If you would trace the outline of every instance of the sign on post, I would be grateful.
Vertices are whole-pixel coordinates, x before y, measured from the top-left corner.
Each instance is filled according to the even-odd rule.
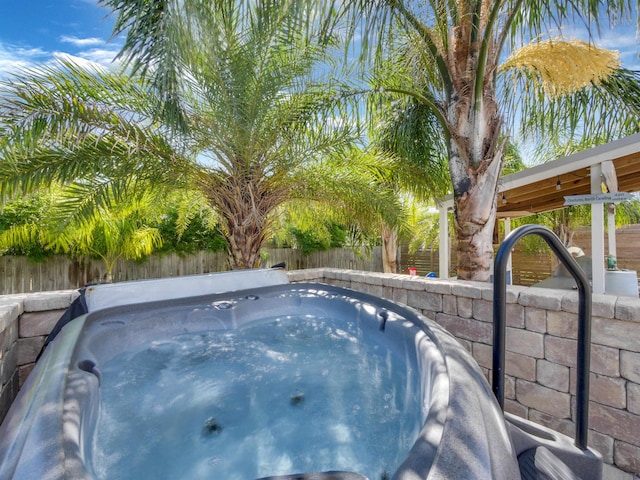
[[[565,201],[564,205],[594,204],[603,203],[616,203],[631,199],[633,198],[633,194],[625,192],[613,192],[611,193],[605,193],[578,195],[564,196]]]

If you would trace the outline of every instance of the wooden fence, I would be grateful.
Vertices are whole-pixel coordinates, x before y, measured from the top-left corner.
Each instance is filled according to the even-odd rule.
[[[80,288],[88,283],[100,282],[105,274],[104,264],[99,260],[87,258],[74,260],[61,256],[55,256],[42,263],[32,263],[26,257],[0,256],[0,294],[22,293]],[[148,257],[144,262],[118,261],[112,273],[112,281],[120,281],[135,280],[217,272],[229,269],[227,255],[223,253],[200,252],[192,255],[182,256],[175,254]],[[285,261],[288,269],[300,269],[322,267],[328,267],[372,271],[382,271],[381,247],[376,247],[370,250],[334,249],[303,256],[300,250],[288,249],[264,249],[262,266],[267,267]]]
[[[512,275],[514,284],[528,286],[532,285],[550,276],[555,265],[551,254],[529,255],[523,251],[522,245],[516,245],[512,257],[513,270]],[[418,275],[423,276],[431,272],[439,273],[439,256],[438,249],[428,249],[410,253],[406,247],[402,247],[401,252],[401,273],[407,273],[409,267],[413,267],[417,269]],[[451,252],[449,277],[456,276],[455,267],[456,263],[455,250]]]
[[[32,263],[23,257],[0,256],[0,294],[20,293],[78,288],[86,284],[100,281],[104,274],[104,267],[101,261],[91,259],[71,260],[65,257],[54,257],[43,263]],[[171,254],[150,257],[143,262],[119,261],[114,269],[112,281],[134,280],[216,272],[228,270],[227,256],[222,253],[200,252],[194,255],[182,256]],[[369,251],[362,249],[356,253],[351,249],[333,249],[304,256],[298,249],[264,249],[262,266],[267,267],[284,261],[290,270],[299,269],[329,267],[370,271],[382,271],[381,247],[376,247]],[[522,245],[518,244],[513,253],[513,284],[530,286],[550,276],[556,264],[554,257],[550,252],[532,256],[523,252]],[[630,225],[617,229],[617,259],[620,268],[640,271],[640,256],[637,252],[640,245],[640,225]],[[438,249],[428,249],[409,254],[407,247],[403,246],[400,253],[399,273],[408,273],[408,267],[416,267],[419,275],[423,276],[430,272],[439,273]],[[582,227],[576,233],[572,242],[582,248],[588,256],[591,248],[590,227]],[[455,249],[451,249],[450,276],[455,276]]]

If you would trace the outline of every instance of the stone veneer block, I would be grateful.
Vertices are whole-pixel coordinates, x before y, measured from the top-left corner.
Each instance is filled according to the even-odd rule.
[[[14,374],[6,384],[0,388],[0,424],[5,416],[18,392],[19,389],[18,374],[17,370]]]
[[[549,362],[545,360],[537,360],[537,380],[541,385],[563,392],[569,392],[570,375],[570,371],[569,367]]]
[[[466,297],[457,297],[457,315],[464,318],[473,318],[473,299]]]
[[[472,354],[474,358],[480,366],[487,368],[491,368],[492,364],[492,347],[489,345],[475,342],[477,343],[473,343]]]
[[[524,315],[525,327],[527,330],[534,331],[540,333],[547,333],[547,326],[546,322],[547,318],[547,312],[546,310],[533,307],[524,307]]]
[[[640,323],[640,299],[631,297],[617,297],[617,300],[615,308],[615,318],[622,320],[626,320]]]
[[[597,374],[591,373],[590,378],[590,401],[620,409],[625,409],[627,405],[626,383],[624,379],[618,378],[613,378]],[[575,391],[575,369],[572,369],[572,384],[571,388],[573,394]]]
[[[19,331],[20,337],[24,337],[45,336],[49,334],[65,311],[66,310],[53,310],[49,311],[25,313],[19,317]]]
[[[510,327],[506,327],[506,350],[517,353],[536,358],[544,358],[544,335],[539,333],[529,331]]]
[[[567,292],[553,289],[539,288],[530,287],[529,289],[521,292],[519,296],[518,303],[526,307],[531,307],[542,308],[548,310],[561,310],[562,300]]]
[[[507,412],[522,418],[526,418],[528,414],[529,409],[523,405],[513,400],[505,398],[504,405],[504,410]]]
[[[16,321],[8,326],[4,331],[0,331],[0,361],[2,361],[4,357],[13,347],[19,336],[18,331],[18,326]]]
[[[486,300],[480,299],[473,299],[473,318],[480,321],[487,322],[493,322],[493,306],[492,302]],[[449,313],[448,311],[444,313]]]
[[[633,382],[640,384],[640,354],[635,352],[621,351],[620,354],[620,366],[621,376]]]
[[[640,472],[640,447],[628,444],[624,442],[616,441],[615,444],[615,451],[614,458],[616,465],[625,470]],[[638,475],[633,477],[637,479]]]
[[[69,307],[72,301],[72,294],[73,290],[68,290],[64,291],[35,293],[27,297],[24,301],[24,311],[28,312],[65,309]]]
[[[8,303],[4,305],[0,305],[0,332],[6,330],[10,324],[14,322],[20,315],[22,312],[22,303]]]
[[[442,300],[443,298],[442,313],[453,315],[458,315],[457,306],[457,297],[450,295],[443,295]]]
[[[536,382],[536,360],[531,357],[507,351],[505,357],[505,371],[508,376],[512,376],[518,379],[523,379],[532,382]]]
[[[604,318],[594,317],[592,320],[592,342],[598,344],[630,351],[635,352],[640,352],[640,323],[636,322],[626,321]]]
[[[18,365],[23,365],[35,362],[35,361],[45,342],[45,336],[40,337],[22,338],[17,340],[17,361]]]
[[[17,349],[13,348],[4,355],[2,361],[0,361],[0,388],[9,383],[17,368],[18,364],[18,360]]]
[[[469,340],[473,342],[479,342],[488,344],[491,343],[492,337],[492,328],[490,324],[478,322],[476,321],[455,316],[440,313],[436,315],[436,322],[442,326],[448,331],[456,337]]]
[[[544,339],[545,351],[545,358],[551,362],[575,368],[577,351],[576,341],[547,335]]]
[[[595,344],[591,344],[591,371],[593,372],[612,377],[620,377],[620,350],[618,349]]]
[[[506,304],[506,325],[510,327],[514,327],[518,328],[523,329],[525,325],[524,314],[525,307],[518,304]],[[490,321],[493,322],[493,313]]]
[[[596,403],[590,402],[590,426],[595,430],[632,445],[640,446],[640,435],[637,434],[640,432],[640,416],[632,413]]]
[[[627,385],[627,408],[629,412],[640,415],[640,384],[633,383],[629,382]]]
[[[375,284],[365,284],[363,289],[361,290],[364,292],[379,297],[383,297],[383,291],[384,287],[380,284],[381,285]]]
[[[570,417],[570,394],[564,393],[530,382],[522,380],[516,380],[516,397],[519,402],[524,405],[539,411],[547,413],[561,419]]]
[[[547,314],[547,332],[552,335],[559,337],[574,339],[578,338],[577,337],[578,323],[577,314],[564,311],[549,311]]]
[[[412,290],[407,292],[407,300],[408,304],[415,308],[436,312],[441,312],[443,303],[442,299],[442,295],[431,293],[424,291],[416,291]]]
[[[510,400],[515,400],[515,383],[516,381],[514,377],[506,376],[505,379],[504,385],[505,387],[504,392],[505,398],[512,399]],[[522,418],[526,418],[528,417],[524,417]]]
[[[591,429],[588,430],[588,446],[594,449],[603,455],[603,462],[611,464],[614,460],[614,439],[609,436]],[[575,432],[572,432],[569,436],[573,438],[575,437]],[[607,480],[613,480],[609,477],[605,476],[603,478]]]
[[[403,289],[397,288],[393,288],[392,296],[392,300],[399,303],[406,305],[408,304],[407,298],[408,299],[407,291]]]
[[[24,384],[25,382],[31,372],[34,368],[35,367],[35,363],[29,363],[31,364],[23,365],[19,366],[18,371],[18,382],[20,389]]]

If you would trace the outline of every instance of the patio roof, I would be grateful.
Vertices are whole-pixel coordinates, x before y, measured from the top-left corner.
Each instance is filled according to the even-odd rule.
[[[640,133],[586,150],[500,178],[498,189],[497,216],[507,221],[506,232],[510,229],[509,219],[564,208],[565,196],[601,193],[603,166],[613,164],[617,180],[617,192],[640,192]],[[604,244],[605,221],[602,204],[592,204],[592,243],[593,287],[594,293],[605,293]],[[453,208],[453,197],[450,195],[437,201],[440,212],[440,276],[447,279],[449,264],[447,212]],[[609,252],[615,254],[615,233],[609,236]],[[609,214],[609,230],[615,232],[613,224],[613,215]],[[592,174],[597,176],[592,182]]]
[[[623,192],[640,192],[640,133],[625,138],[508,175],[501,178],[499,188],[497,209],[499,218],[512,218],[564,208],[564,196],[591,194],[591,167],[611,159],[614,165],[618,180],[618,191]]]

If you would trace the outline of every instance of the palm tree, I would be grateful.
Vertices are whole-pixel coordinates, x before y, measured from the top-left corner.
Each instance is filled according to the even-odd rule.
[[[506,141],[505,124],[521,119],[530,132],[545,136],[561,128],[571,134],[578,132],[593,135],[608,128],[610,123],[626,124],[637,131],[640,96],[638,92],[638,74],[621,68],[615,56],[590,44],[548,37],[561,24],[584,18],[588,29],[596,27],[604,11],[614,19],[630,13],[629,3],[617,1],[597,2],[583,1],[463,0],[455,2],[404,0],[352,0],[345,3],[353,34],[363,31],[364,52],[374,52],[379,63],[395,62],[393,67],[385,67],[385,72],[409,72],[404,76],[378,77],[376,84],[387,92],[412,96],[437,119],[441,136],[445,140],[455,207],[455,229],[457,240],[458,278],[487,281],[489,277],[493,230],[496,213],[496,194]],[[602,122],[594,105],[604,105],[607,120]],[[527,43],[527,50],[514,51],[515,47]],[[517,115],[518,108],[525,113]]]
[[[118,259],[136,260],[150,254],[163,243],[158,229],[149,226],[148,222],[158,199],[146,196],[127,202],[112,202],[110,206],[101,205],[91,216],[69,221],[70,217],[65,210],[69,206],[64,200],[74,199],[72,190],[62,188],[57,191],[47,217],[36,222],[30,221],[13,225],[0,233],[0,248],[13,248],[31,244],[43,245],[46,250],[64,253],[77,259],[86,255],[99,258],[103,261],[105,268],[103,279],[111,282],[114,265]]]
[[[168,0],[151,2],[104,0],[117,13],[116,34],[126,30],[126,43],[120,55],[129,69],[126,73],[83,68],[68,62],[23,74],[2,86],[0,105],[0,139],[0,186],[4,195],[18,194],[55,180],[65,184],[74,182],[77,195],[75,217],[89,216],[106,201],[108,190],[117,198],[126,192],[155,188],[194,188],[201,192],[215,211],[229,247],[233,268],[254,268],[279,206],[290,200],[304,197],[340,205],[356,204],[355,198],[368,198],[360,203],[381,215],[395,210],[382,191],[371,189],[372,182],[343,183],[337,179],[351,177],[345,151],[358,134],[339,83],[319,83],[318,76],[331,74],[330,63],[317,67],[320,61],[327,60],[332,39],[326,35],[327,26],[319,21],[324,2],[257,0],[236,1]],[[327,161],[334,167],[322,183],[317,175],[328,172]]]

